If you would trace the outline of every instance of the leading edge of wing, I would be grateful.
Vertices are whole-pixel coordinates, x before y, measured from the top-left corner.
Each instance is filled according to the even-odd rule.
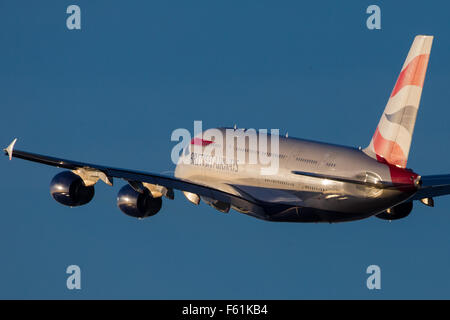
[[[120,178],[129,181],[135,181],[146,182],[151,184],[160,185],[165,187],[198,194],[198,195],[207,197],[231,204],[242,209],[260,213],[265,213],[260,203],[253,199],[249,199],[203,185],[174,177],[134,170],[117,168],[75,161],[49,156],[18,150],[5,150],[5,154],[17,158],[65,169],[74,170],[81,168],[87,168],[99,170],[109,177]]]

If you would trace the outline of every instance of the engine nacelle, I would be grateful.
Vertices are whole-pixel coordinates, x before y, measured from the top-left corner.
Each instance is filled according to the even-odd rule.
[[[414,202],[410,201],[409,202],[405,202],[391,208],[375,216],[378,218],[385,220],[395,220],[399,219],[404,218],[409,215],[413,208],[413,203]]]
[[[117,198],[117,204],[120,210],[126,214],[126,215],[138,218],[143,218],[155,215],[160,210],[162,205],[162,201],[161,197],[153,198],[151,194],[147,188],[145,188],[143,193],[138,192],[129,185],[126,185],[120,189]]]
[[[64,171],[54,176],[55,177],[51,180],[50,187],[50,192],[53,198],[58,202],[64,205],[73,207],[74,206],[78,206],[86,204],[91,201],[95,193],[94,186],[86,186],[81,177],[77,175],[70,171]]]

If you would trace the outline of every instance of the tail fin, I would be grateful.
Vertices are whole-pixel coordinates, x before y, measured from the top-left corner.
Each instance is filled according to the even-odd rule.
[[[402,167],[406,166],[418,109],[433,39],[433,36],[417,35],[414,40],[396,83],[370,143],[370,144],[364,151],[370,156],[376,158],[384,158],[388,163]]]

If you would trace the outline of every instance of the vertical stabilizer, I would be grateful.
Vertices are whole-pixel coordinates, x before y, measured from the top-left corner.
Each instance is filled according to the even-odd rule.
[[[395,165],[402,167],[406,166],[421,95],[431,49],[433,36],[418,35],[415,38],[404,63],[399,76],[370,143],[370,145],[363,151],[372,157],[377,158],[381,157],[389,163]]]

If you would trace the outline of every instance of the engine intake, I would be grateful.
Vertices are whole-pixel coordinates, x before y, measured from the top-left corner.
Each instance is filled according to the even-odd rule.
[[[155,215],[160,210],[162,205],[162,201],[161,197],[153,198],[151,194],[146,187],[143,192],[138,192],[129,185],[126,185],[120,189],[117,198],[117,204],[120,210],[129,216],[137,218],[143,218]]]
[[[409,215],[413,208],[413,203],[414,202],[410,201],[409,202],[405,202],[391,208],[375,216],[378,218],[385,220],[395,220],[399,219],[404,218]]]
[[[91,201],[95,193],[94,186],[86,186],[81,177],[77,175],[70,171],[64,171],[54,176],[55,177],[51,180],[50,187],[50,192],[53,198],[58,202],[64,205],[73,207],[74,206],[78,206],[86,204]]]

